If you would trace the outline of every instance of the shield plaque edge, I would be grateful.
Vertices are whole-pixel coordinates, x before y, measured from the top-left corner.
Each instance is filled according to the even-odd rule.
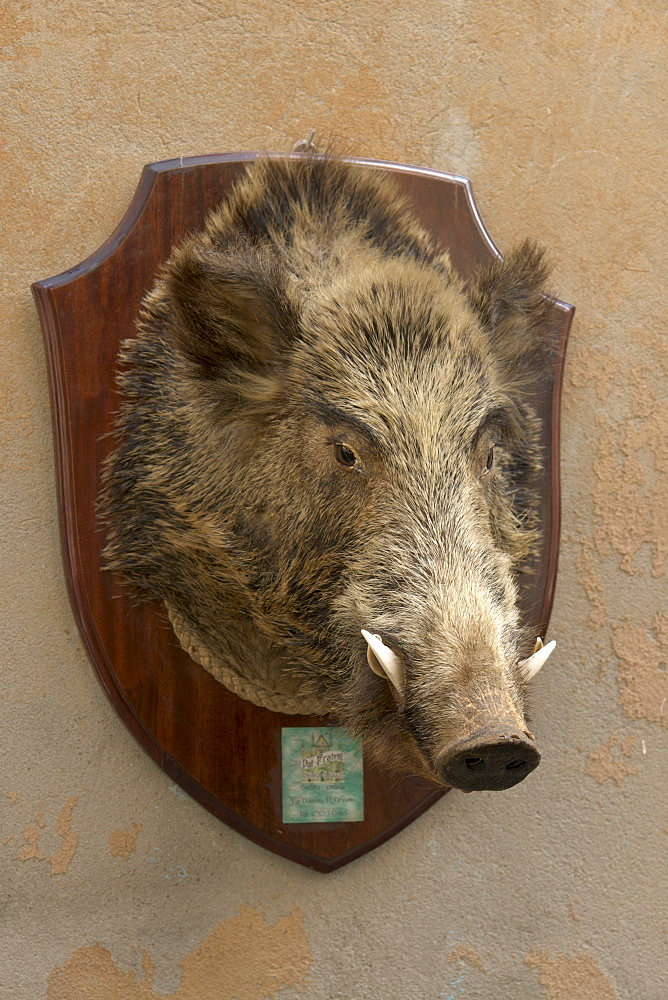
[[[333,871],[393,836],[433,804],[446,790],[439,788],[422,789],[422,797],[395,822],[367,840],[330,857],[269,837],[266,831],[225,805],[211,790],[194,778],[178,759],[170,754],[134,707],[117,674],[95,622],[84,570],[73,475],[71,408],[63,345],[68,333],[61,326],[55,292],[92,273],[109,261],[134,231],[146,209],[160,175],[175,174],[185,183],[187,174],[204,165],[229,163],[245,166],[259,156],[255,153],[229,153],[165,160],[145,166],[135,194],[123,218],[112,234],[96,251],[79,264],[32,286],[41,320],[49,366],[59,500],[59,518],[67,584],[75,618],[91,660],[106,693],[130,731],[158,765],[212,813],[251,840],[285,857],[321,871]],[[560,484],[559,465],[560,407],[565,348],[575,307],[555,299],[561,320],[551,396],[551,422],[549,430],[550,530],[543,547],[547,557],[543,572],[545,583],[537,620],[544,632],[548,624],[556,581],[560,515]],[[426,178],[455,185],[491,256],[501,256],[483,224],[469,179],[420,167],[351,157],[352,161],[369,168],[396,172],[400,175]]]

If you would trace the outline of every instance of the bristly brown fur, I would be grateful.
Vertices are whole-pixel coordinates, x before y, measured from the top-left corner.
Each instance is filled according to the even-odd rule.
[[[516,667],[522,635],[513,576],[536,542],[536,514],[531,482],[538,467],[536,416],[521,400],[518,386],[543,360],[549,302],[542,291],[547,274],[541,251],[527,242],[464,286],[403,201],[390,177],[326,156],[261,159],[252,166],[201,231],[176,248],[143,306],[137,338],[124,343],[120,380],[124,401],[118,421],[116,448],[105,467],[102,510],[108,528],[107,563],[144,595],[172,603],[208,649],[241,668],[259,656],[314,683],[337,715],[389,764],[433,776],[433,764],[475,691],[501,683],[518,712],[523,712],[523,684]],[[368,669],[361,627],[381,635],[405,663],[406,689],[400,697]],[[342,463],[342,447],[355,456],[354,467]]]

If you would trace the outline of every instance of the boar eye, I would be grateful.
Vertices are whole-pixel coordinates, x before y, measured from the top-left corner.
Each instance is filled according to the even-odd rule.
[[[348,446],[342,443],[338,443],[334,445],[334,450],[336,461],[345,468],[353,468],[357,462],[357,456]]]
[[[487,475],[490,471],[491,472],[494,466],[495,451],[495,447],[493,444],[489,449],[487,455],[486,463],[483,475]]]

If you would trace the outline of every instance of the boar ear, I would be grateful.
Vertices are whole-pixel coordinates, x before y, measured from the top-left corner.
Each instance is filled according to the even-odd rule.
[[[495,354],[508,370],[509,374],[525,374],[539,366],[552,346],[552,336],[549,320],[554,301],[546,295],[545,286],[550,271],[542,249],[530,241],[526,241],[511,252],[505,260],[497,260],[474,277],[468,292],[471,303],[489,336]]]
[[[178,346],[204,377],[221,378],[235,382],[245,374],[255,376],[279,360],[283,349],[292,338],[295,325],[286,293],[284,278],[276,260],[270,251],[240,241],[225,250],[204,247],[196,238],[180,246],[165,269],[165,282],[176,312],[174,330]]]

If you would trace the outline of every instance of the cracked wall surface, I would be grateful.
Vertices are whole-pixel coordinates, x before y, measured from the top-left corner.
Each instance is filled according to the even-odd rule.
[[[668,927],[662,866],[668,828],[665,763],[668,711],[666,301],[666,7],[657,0],[630,5],[612,0],[510,0],[501,6],[476,0],[260,1],[254,5],[213,0],[116,0],[17,0],[0,6],[2,108],[0,253],[3,567],[0,685],[0,861],[2,865],[0,992],[10,1000],[123,1000],[304,997],[320,1000],[516,997],[528,1000],[663,1000]],[[533,687],[532,714],[544,757],[536,774],[502,795],[450,793],[388,844],[329,877],[315,874],[261,850],[205,812],[150,761],[118,719],[92,673],[69,608],[60,559],[46,365],[30,283],[80,263],[112,233],[132,197],[143,163],[172,157],[246,149],[286,149],[312,127],[354,154],[410,162],[470,176],[486,227],[503,253],[527,235],[545,243],[555,264],[553,288],[577,308],[567,363],[563,411],[563,526],[560,571],[550,634],[559,647]]]

